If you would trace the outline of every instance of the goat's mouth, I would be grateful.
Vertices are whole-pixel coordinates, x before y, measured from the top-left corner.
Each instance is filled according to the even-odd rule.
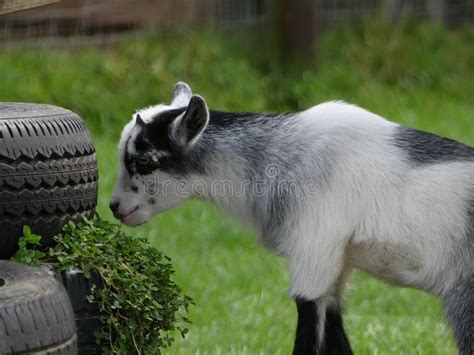
[[[145,222],[144,217],[140,210],[139,211],[139,206],[136,206],[135,208],[131,210],[128,214],[123,216],[120,218],[122,222],[126,225],[131,226],[136,226],[141,224]]]

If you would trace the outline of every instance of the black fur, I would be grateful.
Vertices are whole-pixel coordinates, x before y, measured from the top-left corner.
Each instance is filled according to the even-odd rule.
[[[407,153],[409,161],[417,165],[433,164],[454,161],[474,160],[474,149],[468,146],[450,139],[445,138],[429,133],[410,128],[399,126],[394,137],[394,144]]]
[[[124,163],[126,169],[129,175],[132,176],[136,173],[134,161],[134,157],[128,152],[127,148],[131,138],[131,136],[126,140],[125,144]]]
[[[343,327],[343,322],[341,313],[338,309],[330,308],[326,311],[326,322],[325,327],[323,348],[321,354],[348,355],[353,353],[351,349],[349,341]]]
[[[295,299],[298,315],[297,327],[293,355],[314,355],[318,354],[317,347],[318,349],[317,333],[318,321],[319,317],[317,305],[314,301],[308,301],[301,299]]]
[[[342,317],[338,308],[327,308],[325,316],[324,334],[322,344],[318,344],[317,334],[318,334],[319,319],[321,315],[316,301],[308,301],[297,298],[295,301],[297,306],[298,316],[297,328],[293,355],[348,355],[352,353],[349,341],[344,331]]]
[[[230,112],[215,110],[210,110],[210,123],[212,123],[212,127],[218,129],[226,129],[237,126],[243,126],[246,124],[251,124],[255,122],[257,117],[263,117],[271,119],[283,118],[288,117],[292,113],[266,113],[244,112]]]
[[[470,197],[467,201],[467,230],[466,241],[459,246],[463,249],[459,253],[463,259],[472,260],[471,265],[467,267],[455,265],[461,271],[457,274],[458,278],[457,282],[447,291],[443,298],[446,315],[452,325],[457,345],[461,355],[474,354],[474,186],[467,192]]]
[[[448,318],[453,326],[454,334],[458,347],[460,355],[470,355],[474,354],[474,275],[471,274],[458,282],[448,293],[444,300],[445,310]]]

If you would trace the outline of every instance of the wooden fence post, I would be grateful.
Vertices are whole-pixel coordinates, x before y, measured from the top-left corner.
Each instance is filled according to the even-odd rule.
[[[62,0],[0,0],[0,15],[20,11],[25,10],[36,7],[47,5],[54,3],[60,2]]]
[[[427,12],[431,20],[438,22],[444,22],[445,13],[446,9],[446,1],[444,0],[428,0],[426,4],[427,8]]]
[[[397,24],[401,18],[404,5],[405,1],[403,0],[384,0],[383,4],[383,8],[386,18],[389,20],[391,24]]]
[[[318,0],[280,0],[279,4],[277,24],[280,35],[279,45],[281,53],[286,53],[300,57],[306,57],[313,54],[314,48],[319,30],[318,15]]]

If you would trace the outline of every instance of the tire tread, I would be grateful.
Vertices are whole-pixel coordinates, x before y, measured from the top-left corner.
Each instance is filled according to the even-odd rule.
[[[98,173],[95,151],[88,129],[83,120],[76,114],[66,109],[52,105],[19,103],[0,103],[0,231],[0,258],[9,258],[17,250],[17,243],[24,225],[29,225],[36,234],[41,235],[43,247],[54,244],[53,236],[61,231],[63,225],[70,220],[77,222],[86,217],[93,217],[97,203]]]
[[[32,353],[36,354],[35,349],[47,348],[53,350],[55,345],[58,350],[62,347],[73,349],[75,342],[77,348],[77,341],[69,342],[76,334],[74,316],[71,304],[66,291],[59,281],[54,278],[53,274],[42,269],[34,268],[18,264],[2,262],[0,268],[5,269],[5,264],[13,264],[12,271],[18,270],[19,276],[16,280],[16,274],[10,272],[6,286],[0,288],[0,340],[0,354]],[[71,355],[76,352],[66,352]],[[67,346],[63,345],[68,342]]]

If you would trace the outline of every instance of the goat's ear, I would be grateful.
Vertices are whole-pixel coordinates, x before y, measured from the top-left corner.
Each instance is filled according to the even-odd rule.
[[[171,104],[171,106],[179,107],[183,107],[188,105],[192,96],[192,92],[190,86],[187,84],[183,82],[177,82],[174,87],[173,92]]]
[[[200,137],[207,126],[209,121],[209,111],[205,101],[200,95],[193,95],[185,112],[177,118],[173,124],[171,134],[174,141],[179,147],[191,147]]]

